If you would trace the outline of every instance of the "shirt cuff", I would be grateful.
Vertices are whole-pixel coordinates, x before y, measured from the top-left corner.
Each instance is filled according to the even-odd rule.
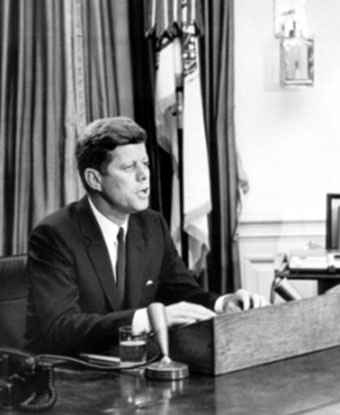
[[[132,331],[137,334],[140,333],[144,332],[148,333],[151,332],[151,327],[148,316],[146,307],[141,309],[138,309],[134,314],[132,322]]]
[[[224,313],[225,312],[224,308],[224,304],[226,299],[232,295],[230,294],[225,294],[227,295],[220,296],[216,301],[214,307],[214,311],[218,314]]]

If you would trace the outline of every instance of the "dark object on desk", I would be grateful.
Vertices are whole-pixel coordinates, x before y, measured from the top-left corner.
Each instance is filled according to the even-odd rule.
[[[0,410],[16,410],[34,412],[39,412],[51,409],[55,404],[57,400],[57,396],[54,384],[54,370],[52,364],[40,360],[39,356],[31,355],[13,348],[0,348]]]
[[[23,349],[24,341],[27,297],[26,270],[27,255],[23,254],[3,257],[0,257],[0,339],[0,347],[11,347],[19,349]]]
[[[171,360],[169,356],[169,347],[168,332],[165,308],[163,304],[159,303],[152,303],[148,308],[148,314],[152,329],[158,341],[161,350],[162,356],[161,360],[145,367],[145,377],[158,380],[175,380],[182,379],[189,376],[189,370],[186,364]]]

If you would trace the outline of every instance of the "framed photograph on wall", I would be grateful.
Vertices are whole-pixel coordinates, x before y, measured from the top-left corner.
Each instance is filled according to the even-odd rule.
[[[281,62],[281,87],[314,86],[314,39],[297,38],[293,38],[282,38],[280,46]]]

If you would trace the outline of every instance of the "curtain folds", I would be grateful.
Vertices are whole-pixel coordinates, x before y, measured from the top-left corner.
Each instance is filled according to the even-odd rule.
[[[134,104],[128,19],[129,15],[128,2],[104,0],[63,0],[58,2],[34,0],[1,0],[0,5],[1,56],[0,69],[0,152],[0,256],[26,252],[29,234],[34,225],[47,214],[78,198],[82,191],[76,171],[73,152],[76,139],[86,124],[95,118],[123,114],[134,118]]]
[[[212,237],[211,242],[212,249],[209,258],[209,289],[219,293],[231,292],[240,287],[241,283],[240,278],[237,233],[237,216],[239,200],[238,172],[234,123],[234,12],[233,8],[234,0],[216,0],[212,1],[204,0],[203,6],[205,34],[202,47],[204,51],[203,72],[203,78],[205,114],[211,169],[213,210],[210,219]]]

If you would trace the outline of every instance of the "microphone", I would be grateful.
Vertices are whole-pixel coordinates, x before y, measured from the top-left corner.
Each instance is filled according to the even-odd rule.
[[[272,298],[273,300],[273,296],[274,292],[275,292],[281,296],[284,300],[289,301],[298,300],[303,299],[301,295],[295,287],[290,283],[286,277],[280,278],[282,277],[276,277],[273,282],[272,287]],[[272,303],[275,301],[271,301]]]
[[[169,345],[167,321],[165,306],[161,303],[152,303],[147,309],[148,315],[153,332],[158,342],[162,355],[162,359],[145,367],[145,376],[148,378],[162,380],[175,380],[184,378],[189,375],[189,370],[187,365],[183,363],[173,361],[169,356]]]

